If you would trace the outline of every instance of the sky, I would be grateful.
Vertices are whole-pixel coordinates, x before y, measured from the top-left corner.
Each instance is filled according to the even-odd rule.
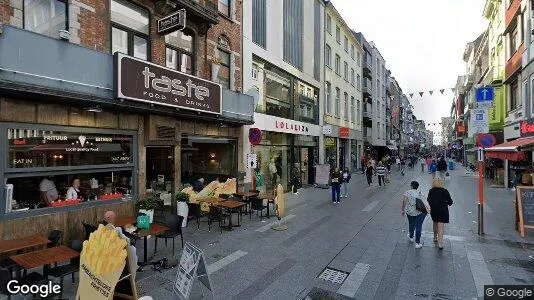
[[[415,93],[411,100],[416,118],[436,124],[426,128],[437,133],[441,132],[441,117],[449,116],[453,97],[451,89],[456,85],[457,77],[466,73],[466,65],[462,58],[467,43],[476,39],[487,27],[487,22],[483,16],[484,0],[353,0],[330,0],[334,5],[345,21],[354,31],[363,33],[367,41],[373,41],[386,61],[386,66],[399,83],[405,94]],[[421,98],[417,92],[430,90],[438,91],[431,96],[427,93]],[[440,89],[449,89],[442,97]],[[439,142],[439,134],[435,139],[435,143]]]

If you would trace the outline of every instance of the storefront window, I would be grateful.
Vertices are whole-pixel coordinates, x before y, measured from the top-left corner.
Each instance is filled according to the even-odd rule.
[[[70,166],[99,165],[114,164],[127,164],[133,162],[132,155],[132,137],[123,135],[97,134],[87,134],[62,131],[50,131],[38,130],[16,129],[10,128],[7,133],[9,146],[9,157],[8,168],[40,168]]]
[[[262,192],[274,190],[279,183],[287,189],[290,178],[290,172],[291,168],[290,163],[291,138],[289,134],[263,131],[263,137],[262,144],[254,147],[253,151],[257,154],[258,160],[258,167],[255,171],[256,188]]]
[[[183,184],[193,184],[197,179],[204,178],[206,184],[217,179],[222,182],[230,178],[236,178],[237,172],[237,156],[236,141],[232,139],[199,136],[187,135],[183,135],[181,146],[181,168],[182,172],[181,177]]]
[[[101,201],[121,199],[124,196],[130,194],[133,186],[132,177],[132,171],[86,172],[85,170],[74,174],[65,174],[59,173],[52,175],[13,177],[7,176],[6,182],[7,212],[30,210],[49,207],[72,205],[93,201]]]
[[[46,126],[33,127],[29,124],[4,125],[0,135],[7,140],[5,162],[5,167],[2,171],[6,186],[6,191],[0,200],[5,201],[5,211],[9,212],[14,211],[31,210],[40,208],[75,205],[89,201],[102,200],[118,200],[135,193],[136,183],[134,172],[136,160],[134,156],[135,136],[133,132],[123,131],[116,131],[88,128],[76,128],[53,126],[42,129]],[[75,186],[73,186],[74,179],[78,179]]]
[[[332,137],[326,137],[325,140],[325,162],[330,165],[332,169],[337,167],[338,160],[337,159],[337,139]]]

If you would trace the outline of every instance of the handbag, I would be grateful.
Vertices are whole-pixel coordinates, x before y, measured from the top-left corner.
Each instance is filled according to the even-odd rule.
[[[426,206],[425,206],[423,202],[420,198],[416,198],[416,210],[417,210],[425,214],[427,214]]]

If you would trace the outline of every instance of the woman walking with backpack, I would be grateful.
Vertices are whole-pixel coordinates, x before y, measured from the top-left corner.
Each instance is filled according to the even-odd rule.
[[[406,192],[403,197],[402,204],[401,212],[402,216],[406,215],[408,219],[409,225],[409,232],[407,236],[411,243],[415,241],[415,248],[418,249],[422,248],[423,246],[420,240],[422,231],[422,226],[427,213],[431,211],[431,210],[428,204],[422,201],[422,195],[419,190],[418,192],[419,184],[417,181],[412,181],[410,185],[411,189]]]
[[[429,191],[427,199],[431,209],[431,216],[434,223],[433,224],[434,242],[438,244],[439,250],[443,250],[443,246],[444,224],[449,222],[449,213],[448,206],[452,206],[453,201],[448,190],[444,188],[444,181],[438,177],[433,179],[433,188]]]

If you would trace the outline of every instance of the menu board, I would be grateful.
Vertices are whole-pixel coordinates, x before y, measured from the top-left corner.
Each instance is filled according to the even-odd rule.
[[[534,229],[534,187],[517,187],[516,192],[516,212],[518,224],[518,228],[523,238],[525,235],[525,228]]]
[[[212,289],[204,258],[203,251],[188,242],[184,247],[173,289],[173,293],[183,299],[189,299],[190,294],[192,289],[194,280],[198,279],[210,292]]]
[[[330,165],[328,164],[323,164],[321,165],[316,165],[316,173],[315,184],[318,186],[326,186],[326,188],[329,184],[330,176]]]

